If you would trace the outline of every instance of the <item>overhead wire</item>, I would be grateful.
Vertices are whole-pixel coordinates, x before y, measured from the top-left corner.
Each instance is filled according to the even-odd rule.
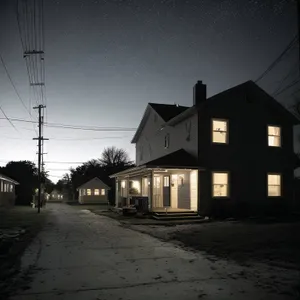
[[[255,83],[256,83],[262,79],[278,64],[282,59],[296,44],[298,37],[298,35],[296,35],[289,43],[285,49],[283,51],[268,67],[255,81]]]
[[[272,96],[275,97],[276,97],[280,95],[294,86],[298,83],[300,82],[300,79],[297,79],[295,80],[291,83],[283,88],[279,91]]]
[[[19,132],[17,128],[16,127],[12,122],[7,116],[2,107],[0,105],[0,109],[3,114],[5,118],[17,132]]]
[[[45,122],[45,124],[44,125],[48,127],[57,128],[72,129],[98,131],[114,131],[118,132],[127,131],[136,131],[136,128],[130,127],[107,127],[89,126],[77,125],[73,125],[58,123],[53,123]],[[10,117],[9,119],[12,121],[16,122],[33,123],[37,123],[36,121],[26,120],[27,119],[14,118]],[[0,117],[0,119],[4,119],[2,118]]]

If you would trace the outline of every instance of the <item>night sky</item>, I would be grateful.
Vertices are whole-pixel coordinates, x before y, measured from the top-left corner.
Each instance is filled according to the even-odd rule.
[[[45,0],[45,46],[47,109],[46,121],[78,125],[137,127],[148,102],[175,103],[192,106],[192,86],[201,79],[207,86],[209,96],[248,80],[255,80],[283,50],[297,33],[296,1],[290,0],[226,0],[164,0]],[[134,146],[129,143],[134,132],[92,132],[76,130],[45,128],[44,136],[50,138],[45,147],[45,161],[78,162],[100,157],[103,148],[112,145],[125,148],[134,160]],[[12,78],[20,94],[28,106],[31,104],[28,80],[17,25],[14,0],[0,0],[0,50]],[[36,142],[32,140],[35,135],[31,124],[14,122],[18,132],[5,120],[0,120],[1,153],[0,164],[4,165],[7,161],[25,159],[37,161]],[[277,89],[282,78],[289,72],[289,76],[283,86],[293,81],[297,75],[298,48],[296,48],[269,74],[258,84],[271,94]],[[29,115],[20,103],[0,63],[0,104],[9,117],[29,119]],[[65,163],[45,165],[55,182],[71,166]],[[288,107],[292,103],[291,90],[276,99]]]

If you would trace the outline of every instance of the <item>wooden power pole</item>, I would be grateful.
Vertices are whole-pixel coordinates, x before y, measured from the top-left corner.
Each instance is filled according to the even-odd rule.
[[[39,131],[39,135],[37,138],[33,138],[33,140],[38,140],[38,185],[39,183],[38,192],[38,213],[40,213],[41,203],[41,199],[42,179],[42,157],[43,153],[42,148],[42,142],[45,140],[49,140],[42,136],[42,130],[43,122],[42,109],[46,107],[47,106],[42,105],[38,105],[38,106],[32,108],[34,109],[38,109],[39,122],[38,123]]]
[[[298,60],[299,70],[299,76],[300,74],[300,0],[296,0],[297,4],[297,10],[298,26],[298,36],[299,50],[298,48],[299,54]]]

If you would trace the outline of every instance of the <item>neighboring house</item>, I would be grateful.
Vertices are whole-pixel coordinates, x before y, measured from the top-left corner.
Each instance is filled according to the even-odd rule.
[[[107,204],[108,202],[108,192],[110,189],[106,184],[102,182],[99,178],[96,177],[91,180],[78,187],[79,195],[78,202],[81,204],[99,204],[103,203]]]
[[[1,174],[0,175],[0,207],[9,207],[14,205],[15,203],[16,196],[15,195],[15,186],[19,184],[18,182],[8,177]]]
[[[64,197],[63,193],[55,189],[50,193],[50,197],[49,195],[47,202],[62,202],[64,198]]]
[[[293,208],[293,175],[297,160],[293,148],[293,126],[299,124],[298,119],[251,80],[209,98],[206,97],[206,86],[200,80],[194,87],[193,105],[189,107],[174,105],[149,103],[132,141],[136,146],[136,167],[110,176],[116,179],[116,206],[130,205],[130,198],[135,196],[144,199],[150,211],[177,210],[197,211],[202,215],[211,215],[258,214],[272,212],[283,212]]]

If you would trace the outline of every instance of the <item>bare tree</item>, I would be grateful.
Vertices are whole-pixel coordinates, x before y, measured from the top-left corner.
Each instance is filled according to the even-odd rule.
[[[128,153],[124,149],[120,148],[117,148],[114,146],[110,147],[108,147],[103,150],[101,157],[99,160],[102,165],[107,167],[126,166],[132,164],[132,161],[130,161]]]

